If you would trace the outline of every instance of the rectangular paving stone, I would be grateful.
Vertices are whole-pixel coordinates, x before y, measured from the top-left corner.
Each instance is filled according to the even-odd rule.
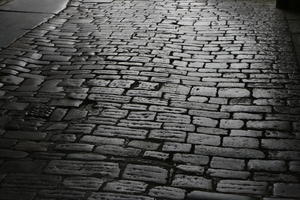
[[[239,159],[226,158],[218,157],[213,157],[211,161],[210,166],[213,168],[227,169],[234,170],[243,170],[245,166],[245,160]]]
[[[280,197],[284,197],[299,198],[300,194],[300,184],[296,184],[290,183],[289,184],[285,183],[275,183],[273,192],[275,196]]]
[[[239,119],[244,120],[242,119],[249,120],[260,120],[264,117],[260,114],[256,114],[246,113],[234,113],[233,118],[235,119]]]
[[[191,95],[206,96],[210,96],[215,97],[217,93],[217,88],[213,87],[193,87],[191,91]]]
[[[113,80],[109,85],[110,87],[125,88],[130,88],[131,86],[135,81],[131,80]]]
[[[278,182],[297,182],[297,177],[293,175],[284,173],[272,172],[273,171],[267,172],[263,172],[263,171],[261,172],[254,172],[253,179],[253,180],[257,181],[261,181]]]
[[[38,173],[41,172],[44,167],[45,167],[46,163],[45,161],[37,160],[31,160],[13,159],[15,160],[11,160],[3,161],[1,167],[0,166],[0,171],[2,174],[11,173],[30,173],[34,172]]]
[[[100,102],[110,102],[125,103],[129,103],[132,97],[119,95],[105,94],[107,95],[99,94],[90,94],[88,97],[89,100]]]
[[[189,114],[194,116],[207,117],[216,119],[220,119],[224,118],[222,119],[228,118],[230,117],[230,113],[222,112],[205,111],[201,110],[189,110]]]
[[[165,152],[190,152],[192,147],[192,145],[190,144],[182,143],[166,142],[163,144],[162,151]]]
[[[145,111],[147,110],[147,106],[146,105],[136,104],[123,104],[122,107],[122,109],[133,110],[141,111]],[[150,108],[149,110],[151,111]]]
[[[111,145],[102,145],[95,148],[94,152],[106,155],[120,156],[129,157],[136,157],[141,153],[141,149],[126,147],[126,148],[121,146]]]
[[[54,55],[44,55],[42,58],[42,60],[56,62],[65,62],[70,60],[71,58],[70,56],[66,56]]]
[[[18,140],[16,139],[9,139],[1,138],[0,141],[0,148],[8,148],[13,146],[17,144]],[[3,134],[2,132],[1,135]]]
[[[0,79],[2,83],[5,83],[15,85],[19,85],[24,79],[24,78],[12,75],[9,75],[5,76],[0,76]]]
[[[294,150],[269,150],[268,155],[271,158],[269,159],[274,159],[291,160],[300,160],[300,152],[296,150],[292,151]]]
[[[47,198],[62,199],[75,199],[82,200],[84,198],[85,194],[85,192],[81,191],[70,190],[62,189],[58,189],[54,190],[40,190],[39,192],[39,196]]]
[[[264,158],[265,156],[263,152],[258,150],[253,149],[235,148],[221,147],[209,146],[199,145],[195,145],[195,153],[197,154],[213,156],[219,156],[237,158]]]
[[[240,179],[245,180],[249,178],[251,174],[249,172],[245,171],[228,170],[226,169],[215,169],[209,168],[206,172],[206,174],[212,177],[224,178],[229,179]]]
[[[28,156],[30,154],[26,153],[28,152],[20,151],[5,149],[0,149],[0,157],[3,158],[12,158],[16,159],[17,158],[24,158]]]
[[[144,121],[140,121],[124,120],[120,120],[120,123],[119,121],[118,126],[121,126],[135,128],[144,128],[157,129],[161,127],[162,123],[156,122]]]
[[[57,100],[52,100],[50,103],[51,106],[55,106],[70,107],[78,107],[80,106],[82,102],[81,100],[67,99],[55,99]]]
[[[246,89],[242,88],[220,88],[218,91],[218,95],[219,97],[236,98],[246,97],[250,97],[250,91]]]
[[[276,160],[249,160],[247,165],[249,170],[262,171],[275,171],[280,172],[278,171],[285,172],[287,170],[286,167],[286,165],[284,161]]]
[[[220,192],[232,193],[245,194],[265,194],[267,190],[267,182],[246,181],[244,181],[246,180],[221,180],[217,185],[217,191]]]
[[[175,153],[173,157],[173,161],[177,163],[191,164],[194,165],[204,165],[208,164],[209,160],[209,157],[207,156],[192,154]]]
[[[93,150],[94,146],[94,145],[78,143],[66,143],[62,144],[59,144],[55,145],[54,149],[61,151],[74,151],[87,152],[91,152]]]
[[[172,186],[183,188],[196,188],[200,189],[211,190],[212,188],[212,180],[207,179],[199,176],[193,176],[180,174],[176,174],[172,182]]]
[[[271,113],[272,111],[271,107],[269,106],[262,106],[240,105],[222,105],[221,107],[221,111],[226,112],[240,112],[257,113]]]
[[[137,103],[146,104],[155,105],[159,105],[164,106],[168,105],[168,102],[165,100],[163,100],[159,98],[155,98],[141,97],[134,97],[132,101],[132,102]]]
[[[262,139],[261,142],[262,148],[274,150],[300,150],[300,144],[298,140],[292,139]]]
[[[179,164],[181,165],[177,165],[176,168],[177,169],[182,172],[185,173],[189,173],[199,175],[201,175],[199,174],[203,175],[205,170],[204,166],[199,166],[187,164]]]
[[[240,129],[244,126],[244,122],[241,120],[224,119],[223,119],[221,119],[220,123],[219,127],[220,125],[220,128],[227,129]]]
[[[102,144],[119,145],[123,145],[125,143],[125,139],[112,137],[104,137],[88,135],[84,135],[80,140],[80,142],[96,144]]]
[[[289,164],[289,170],[293,172],[300,172],[300,161],[291,161]]]
[[[180,200],[184,199],[186,191],[182,189],[173,187],[159,186],[157,186],[150,189],[149,194],[149,196],[164,198],[166,198]]]
[[[45,138],[47,135],[48,134],[43,132],[29,131],[7,131],[4,135],[4,137],[9,138],[16,139],[31,140],[35,140],[39,141],[45,139]]]
[[[4,105],[7,110],[22,111],[26,109],[26,107],[30,104],[26,103],[14,102],[11,102],[7,103]]]
[[[63,178],[59,176],[35,174],[27,173],[29,174],[23,174],[17,173],[15,174],[8,174],[4,179],[2,186],[9,187],[18,188],[22,188],[22,189],[26,188],[37,189],[54,189],[59,185]]]
[[[151,130],[149,136],[148,136],[149,138],[163,140],[177,142],[181,142],[185,141],[186,136],[186,132],[182,131],[168,130],[158,130],[154,129],[156,130]]]
[[[190,87],[189,86],[174,84],[165,83],[167,84],[163,84],[162,88],[160,90],[161,92],[174,94],[183,95],[188,95],[190,90]]]
[[[108,162],[92,161],[82,161],[60,160],[52,160],[45,169],[46,174],[47,173],[53,174],[72,175],[90,175],[97,174],[105,176],[114,177],[118,177],[120,171],[119,166],[117,163]]]
[[[53,121],[61,121],[66,114],[68,110],[69,109],[56,108],[52,113],[50,117],[50,120]]]
[[[193,124],[203,127],[203,126],[206,127],[216,127],[219,122],[220,121],[211,118],[205,117],[195,117],[197,116],[193,117]]]
[[[139,139],[145,139],[148,132],[147,130],[141,129],[130,128],[126,127],[114,126],[103,125],[99,125],[93,133],[95,135],[107,136],[112,137],[130,138]]]
[[[155,200],[155,198],[145,196],[137,195],[124,194],[114,193],[107,193],[99,192],[97,193],[92,193],[88,198],[88,200],[100,200],[98,199],[105,200],[134,200]]]
[[[127,118],[130,120],[140,120],[153,121],[156,115],[156,113],[154,112],[143,112],[137,111],[133,111],[131,112],[130,112]]]
[[[104,182],[104,181],[105,180],[93,177],[92,177],[72,176],[73,177],[68,177],[63,180],[63,184],[66,188],[70,189],[74,189],[88,191],[97,191],[101,186]]]
[[[254,88],[253,91],[253,97],[258,98],[277,98],[275,99],[282,98],[287,98],[291,96],[292,91],[291,91],[284,89],[260,89]]]
[[[197,109],[206,110],[210,110],[214,111],[218,110],[219,106],[220,105],[212,104],[203,103],[193,102],[177,101],[171,101],[171,102],[170,106],[175,107],[191,109]]]
[[[163,125],[163,129],[171,130],[180,131],[191,131],[191,132],[195,131],[195,125],[191,124],[187,124],[171,123],[164,123]]]
[[[92,87],[89,92],[89,93],[96,94],[100,94],[104,95],[105,94],[120,95],[124,92],[124,89],[122,88],[117,88],[101,87]]]
[[[67,114],[64,118],[64,120],[73,120],[85,118],[88,113],[88,111],[76,109],[70,109]]]
[[[262,131],[252,130],[231,130],[230,132],[230,136],[236,137],[234,136],[247,137],[252,137],[257,138],[262,136]]]
[[[286,121],[248,121],[246,125],[248,127],[246,128],[255,129],[261,129],[265,130],[266,129],[277,130],[281,130],[286,131],[291,130],[291,123]]]
[[[197,133],[188,133],[187,142],[187,143],[194,144],[202,144],[206,145],[219,146],[221,143],[221,137],[219,136],[209,135]]]
[[[118,181],[107,182],[103,190],[105,191],[116,192],[128,193],[135,194],[141,193],[145,192],[148,185],[148,184],[145,183],[140,181],[122,180],[116,180]]]
[[[128,143],[128,147],[132,147],[144,150],[156,150],[162,145],[159,143],[153,142],[141,140],[133,140]]]
[[[142,165],[128,164],[125,169],[124,173],[123,173],[122,177],[126,179],[142,181],[151,182],[162,184],[165,184],[167,181],[168,175],[168,171],[165,169],[161,167],[156,166]]]
[[[258,148],[259,146],[259,140],[255,138],[243,137],[224,137],[223,140],[222,146],[226,147],[230,147],[249,148]]]
[[[228,130],[219,128],[205,127],[198,127],[197,130],[197,132],[205,134],[216,135],[226,135],[228,134]]]
[[[73,160],[71,159],[76,160],[80,160],[97,161],[101,161],[106,159],[106,156],[94,153],[71,153],[67,155],[67,158]]]
[[[116,118],[123,118],[129,113],[127,112],[129,111],[120,109],[112,108],[109,108],[105,109],[102,111],[100,115],[105,117]]]
[[[77,124],[73,123],[75,124],[70,124],[68,128],[64,131],[67,133],[82,134],[87,134],[91,133],[95,126],[94,124],[80,123],[75,123]]]
[[[0,199],[3,200],[13,200],[17,199],[28,200],[33,200],[35,198],[36,194],[36,192],[32,191],[23,191],[19,189],[7,188],[1,188],[0,191]]]
[[[101,125],[113,125],[117,124],[118,118],[105,117],[97,116],[90,116],[90,118],[89,116],[85,122],[90,124]],[[90,113],[91,115],[93,114],[91,113]],[[94,111],[97,112],[99,111]]]
[[[189,124],[191,121],[191,117],[188,115],[179,114],[171,113],[158,113],[156,119],[157,122],[165,122],[178,123],[182,124],[183,123]]]
[[[163,95],[162,94],[160,91],[156,91],[142,90],[128,90],[126,94],[126,95],[130,96],[141,97],[155,97],[159,98]]]
[[[187,200],[198,200],[202,199],[209,200],[257,200],[257,198],[246,196],[231,194],[218,193],[214,192],[196,191],[191,191],[191,192],[187,194]]]

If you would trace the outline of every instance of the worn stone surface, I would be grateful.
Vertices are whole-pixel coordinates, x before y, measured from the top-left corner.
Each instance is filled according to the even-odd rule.
[[[100,174],[106,176],[117,177],[119,174],[120,169],[119,168],[118,164],[114,163],[101,162],[95,161],[96,162],[90,161],[92,162],[81,161],[61,160],[54,160],[49,163],[49,164],[45,169],[45,173],[56,174],[77,175],[85,175]]]
[[[284,197],[291,197],[298,198],[300,194],[299,195],[300,189],[300,184],[295,184],[278,183],[274,184],[274,194],[275,196]]]
[[[209,180],[205,178],[196,176],[184,175],[179,174],[175,176],[173,181],[172,182],[172,186],[180,187],[185,188],[196,188],[200,189],[211,190],[212,188],[212,184],[211,180]]]
[[[146,188],[147,188],[147,184],[143,182],[138,181],[122,180],[118,180],[120,181],[115,181],[109,182],[107,183],[104,189],[106,191],[116,192],[133,193],[141,193],[145,192]]]
[[[218,183],[217,187],[217,191],[221,192],[225,192],[241,194],[241,193],[250,194],[263,194],[267,192],[267,183],[265,182],[246,181],[235,180],[222,180]]]
[[[187,199],[192,200],[200,199],[213,200],[229,200],[227,199],[234,200],[254,200],[257,198],[253,198],[246,196],[238,195],[228,194],[214,193],[210,192],[198,191],[192,191],[187,195]]]
[[[167,176],[168,171],[165,169],[160,167],[143,165],[137,165],[129,164],[125,169],[123,176],[124,178],[134,180],[148,181],[156,183],[162,183],[160,184],[166,183]]]
[[[241,199],[282,200],[299,199],[299,164],[300,78],[286,21],[281,11],[275,9],[274,0],[169,0],[129,1],[107,0],[71,0],[65,10],[27,33],[8,47],[0,50],[0,199],[58,200],[62,199],[95,200],[153,200],[201,198],[218,200]]]

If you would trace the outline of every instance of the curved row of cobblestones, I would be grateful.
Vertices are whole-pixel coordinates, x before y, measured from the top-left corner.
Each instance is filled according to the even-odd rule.
[[[63,12],[31,31],[0,53],[0,109],[1,113],[0,148],[0,199],[49,200],[57,199],[118,200],[210,199],[225,200],[293,200],[300,199],[299,173],[300,169],[300,121],[300,78],[286,22],[281,12],[274,9],[274,1],[268,0],[118,0],[107,0],[100,3],[96,0],[72,0]]]

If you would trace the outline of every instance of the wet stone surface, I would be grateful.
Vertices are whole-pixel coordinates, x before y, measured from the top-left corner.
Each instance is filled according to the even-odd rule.
[[[300,200],[299,166],[300,152],[300,76],[283,12],[275,9],[275,1],[271,0],[176,0],[123,1],[117,0],[71,0],[66,9],[34,29],[0,52],[0,199],[51,200],[73,199],[80,200],[170,200],[175,199],[238,200]]]

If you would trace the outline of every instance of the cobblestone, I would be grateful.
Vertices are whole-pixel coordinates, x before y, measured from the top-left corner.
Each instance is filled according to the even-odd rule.
[[[228,199],[235,200],[253,200],[256,198],[253,198],[245,196],[240,195],[226,194],[214,193],[210,192],[198,191],[193,191],[189,193],[188,196],[189,199],[198,199],[215,200],[224,200]]]
[[[286,171],[286,166],[284,161],[272,160],[266,161],[268,160],[262,160],[264,161],[258,160],[250,160],[248,163],[248,168],[252,170],[256,170],[258,171],[262,170],[269,171]]]
[[[217,187],[217,191],[224,192],[229,192],[241,194],[241,193],[252,194],[262,194],[266,192],[267,188],[267,183],[265,182],[244,181],[238,180],[222,180],[218,183]]]
[[[154,198],[145,196],[137,195],[120,194],[116,193],[107,193],[100,192],[96,193],[92,193],[89,197],[88,200],[96,200],[102,198],[100,199],[107,200],[130,200],[134,199],[139,200],[155,200]]]
[[[250,175],[250,173],[245,171],[228,170],[221,169],[217,169],[209,168],[206,173],[210,176],[212,177],[225,178],[231,178],[240,179],[245,180],[243,179],[248,179]]]
[[[51,200],[69,199],[88,200],[163,200],[167,199],[248,200],[299,200],[299,122],[300,117],[299,72],[284,15],[280,10],[275,10],[274,0],[168,0],[130,1],[108,0],[71,0],[64,10],[28,32],[6,48],[0,50],[0,199]]]
[[[230,169],[233,170],[243,170],[245,166],[245,161],[240,159],[223,158],[219,157],[213,157],[213,158],[210,164],[212,168]]]
[[[137,165],[129,164],[126,168],[123,175],[123,178],[134,180],[147,181],[148,181],[161,184],[166,183],[167,179],[168,172],[167,170],[160,167],[154,166],[141,165]]]
[[[300,185],[298,184],[289,184],[281,183],[277,183],[275,184],[274,185],[274,192],[275,196],[288,197],[293,197],[298,198],[299,196],[299,191]]]
[[[149,193],[150,196],[157,197],[172,199],[176,199],[181,200],[179,199],[184,199],[185,195],[185,190],[177,188],[171,187],[166,187],[158,186],[153,188],[152,188]]]
[[[194,188],[210,190],[212,188],[212,184],[211,180],[206,179],[202,177],[186,175],[177,174],[179,175],[175,175],[174,179],[172,183],[172,186],[187,188]]]
[[[49,163],[45,170],[46,173],[55,174],[79,175],[85,175],[100,174],[113,177],[117,177],[120,171],[118,166],[116,163],[100,162],[86,162],[80,161],[60,160],[54,160]]]
[[[63,185],[69,189],[74,189],[92,191],[96,191],[100,188],[104,181],[100,179],[92,177],[67,177],[69,178],[65,178],[63,182]]]
[[[104,189],[106,191],[116,192],[133,193],[142,193],[146,190],[147,186],[147,184],[143,182],[138,181],[122,180],[118,180],[120,181],[115,181],[107,183],[107,184]]]

